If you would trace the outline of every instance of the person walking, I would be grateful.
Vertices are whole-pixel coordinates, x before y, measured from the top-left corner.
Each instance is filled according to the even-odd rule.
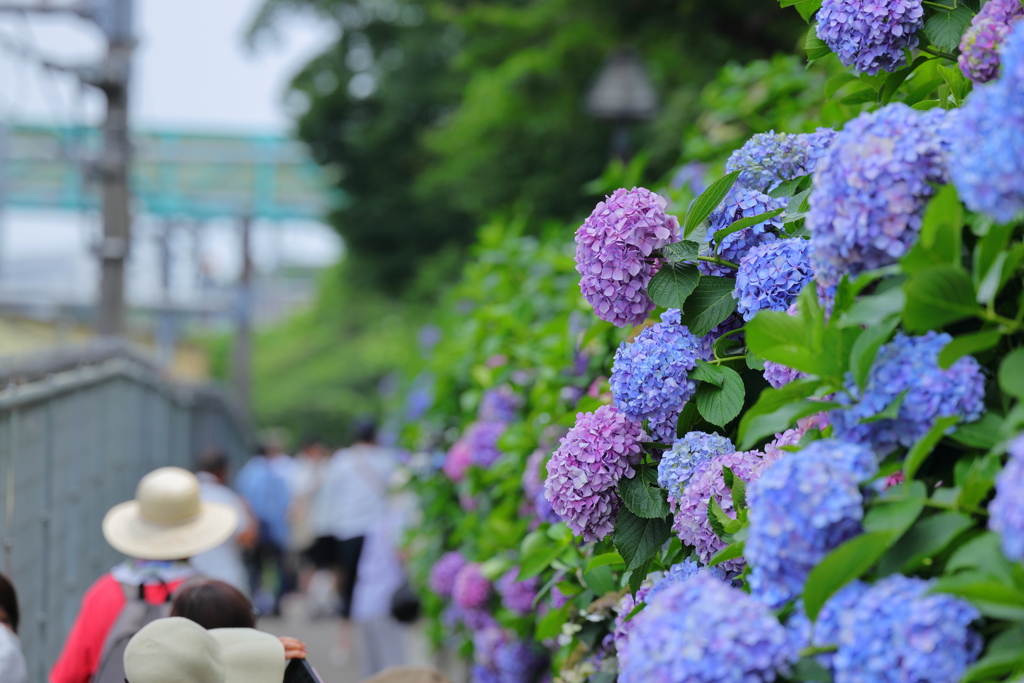
[[[258,529],[255,519],[245,500],[227,485],[229,473],[228,456],[222,451],[214,449],[206,452],[200,458],[196,474],[200,483],[201,500],[226,504],[237,510],[240,520],[234,536],[217,547],[193,557],[191,561],[192,567],[202,576],[224,581],[248,595],[251,588],[248,574],[243,558],[243,552],[250,549],[255,545]]]
[[[285,591],[287,570],[285,563],[285,556],[289,535],[288,521],[289,493],[287,480],[280,476],[271,463],[266,446],[260,446],[257,451],[240,470],[236,478],[236,487],[251,509],[258,523],[258,538],[247,559],[251,594],[258,609],[262,612],[271,612],[276,615],[280,614],[281,597]],[[274,587],[268,591],[263,590],[264,571],[268,566],[273,568],[276,574]]]
[[[300,554],[305,561],[301,584],[304,588],[309,614],[313,619],[334,613],[337,593],[336,571],[338,558],[338,540],[333,536],[332,522],[333,490],[325,482],[328,472],[330,454],[319,437],[306,436],[295,459],[291,489],[290,521],[292,549]]]
[[[27,664],[25,660],[17,633],[20,620],[20,612],[16,592],[13,585],[7,578],[0,574],[0,683],[28,683]]]
[[[123,655],[129,639],[148,623],[169,613],[175,589],[196,574],[188,559],[218,546],[232,536],[238,524],[238,512],[230,506],[201,500],[199,479],[191,472],[177,467],[164,467],[145,475],[137,486],[135,499],[119,504],[108,511],[101,525],[104,537],[113,548],[130,557],[95,582],[84,595],[79,612],[59,656],[50,673],[50,683],[124,683]]]

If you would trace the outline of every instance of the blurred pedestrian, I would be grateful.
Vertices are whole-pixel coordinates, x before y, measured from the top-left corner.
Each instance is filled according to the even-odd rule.
[[[191,564],[200,575],[225,581],[247,595],[251,587],[243,558],[243,551],[255,547],[258,527],[251,510],[243,498],[228,487],[229,463],[226,453],[213,448],[204,453],[200,458],[196,473],[200,483],[200,496],[202,500],[229,505],[237,510],[240,520],[234,536],[219,546],[192,558]]]
[[[355,444],[332,455],[328,481],[333,499],[333,532],[338,541],[338,555],[341,572],[340,590],[342,623],[340,631],[338,661],[348,656],[352,649],[352,631],[350,621],[354,594],[358,589],[358,569],[365,539],[387,512],[388,481],[394,469],[394,461],[390,451],[376,444],[376,424],[370,420],[362,420],[357,424]]]
[[[190,471],[166,466],[144,476],[138,485],[135,499],[115,506],[105,516],[102,527],[104,537],[111,546],[131,558],[116,566],[88,589],[62,651],[50,674],[50,683],[124,683],[123,659],[128,640],[147,624],[169,614],[174,591],[196,573],[187,560],[192,557],[220,545],[234,533],[238,523],[238,512],[230,506],[201,500],[199,480]]]
[[[16,593],[12,583],[0,573],[0,683],[28,683],[27,666],[17,634],[20,618],[20,612]]]
[[[312,619],[333,614],[337,603],[337,581],[338,539],[333,536],[332,522],[333,490],[326,482],[329,465],[329,452],[320,438],[312,435],[303,438],[293,469],[290,512],[292,549],[302,555],[306,566],[301,583],[307,596],[307,607]]]
[[[236,476],[236,488],[249,505],[257,520],[259,532],[256,543],[247,556],[251,593],[259,611],[280,614],[281,599],[286,587],[285,549],[288,543],[288,520],[289,494],[287,482],[271,465],[267,447],[261,445]],[[269,567],[275,573],[273,589],[263,590],[264,574]]]

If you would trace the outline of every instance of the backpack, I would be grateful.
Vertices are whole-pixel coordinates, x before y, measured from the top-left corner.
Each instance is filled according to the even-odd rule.
[[[98,669],[90,683],[125,683],[124,654],[128,643],[135,634],[150,622],[169,616],[175,593],[167,589],[167,596],[164,602],[154,604],[145,600],[145,589],[146,583],[136,586],[121,584],[126,600],[126,604],[105,639]],[[165,588],[166,583],[159,581]]]

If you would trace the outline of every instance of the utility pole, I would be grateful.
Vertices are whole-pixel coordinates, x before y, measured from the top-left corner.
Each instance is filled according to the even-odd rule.
[[[251,250],[251,237],[252,219],[248,214],[244,214],[240,221],[242,268],[238,284],[235,315],[236,319],[236,331],[232,356],[232,377],[237,400],[246,417],[250,416],[251,368],[251,333],[253,264]]]

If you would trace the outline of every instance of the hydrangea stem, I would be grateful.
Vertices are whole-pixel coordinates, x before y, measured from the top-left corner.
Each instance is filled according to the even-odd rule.
[[[921,51],[934,56],[947,59],[956,63],[957,57],[950,53],[944,51],[938,50],[934,50],[930,48],[924,47],[920,47]]]
[[[717,257],[697,255],[699,256],[695,257],[699,260],[734,269],[738,269],[739,265]]]

